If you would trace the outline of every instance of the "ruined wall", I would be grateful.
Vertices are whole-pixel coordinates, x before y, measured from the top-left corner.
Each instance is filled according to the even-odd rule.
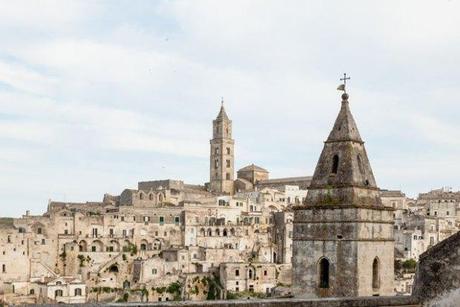
[[[420,256],[415,278],[413,291],[413,295],[418,297],[425,301],[429,301],[437,297],[446,295],[450,292],[460,288],[460,232],[457,232],[456,234],[432,247]]]

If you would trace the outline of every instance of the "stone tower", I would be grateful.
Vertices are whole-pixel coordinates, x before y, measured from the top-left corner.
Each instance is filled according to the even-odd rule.
[[[393,209],[382,205],[379,192],[367,155],[364,145],[349,107],[348,94],[343,93],[341,108],[332,130],[324,145],[309,188],[305,204],[295,208],[294,219],[293,258],[293,284],[296,295],[307,297],[324,297],[389,295],[393,293],[394,266]]]
[[[228,118],[222,101],[222,105],[219,113],[217,117],[213,122],[213,138],[210,142],[210,190],[215,193],[222,194],[234,194],[234,141],[232,138],[232,121]]]

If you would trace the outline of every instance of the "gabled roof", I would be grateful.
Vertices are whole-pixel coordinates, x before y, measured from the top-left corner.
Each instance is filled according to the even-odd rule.
[[[269,172],[265,169],[254,164],[251,164],[247,166],[240,169],[238,172],[245,171],[252,171],[263,172],[267,173]]]

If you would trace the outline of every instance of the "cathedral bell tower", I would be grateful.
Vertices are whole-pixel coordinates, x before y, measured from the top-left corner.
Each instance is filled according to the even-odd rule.
[[[294,216],[293,256],[293,284],[296,297],[327,297],[393,295],[394,263],[393,208],[383,206],[380,195],[363,142],[349,107],[348,94],[344,93],[342,97],[341,108],[331,132],[325,142],[308,191],[305,204],[295,207]]]
[[[234,192],[234,141],[232,138],[232,122],[227,115],[222,100],[222,105],[219,113],[217,117],[213,122],[213,139],[210,140],[210,183],[209,187],[211,192],[219,194],[225,194],[232,195]]]

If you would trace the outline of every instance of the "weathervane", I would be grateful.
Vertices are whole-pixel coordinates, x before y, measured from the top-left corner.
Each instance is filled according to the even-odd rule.
[[[346,92],[346,81],[351,79],[349,76],[348,78],[346,73],[344,73],[344,77],[339,79],[341,80],[339,81],[343,81],[343,84],[340,84],[337,89],[338,90],[340,90],[344,92],[345,94]]]

